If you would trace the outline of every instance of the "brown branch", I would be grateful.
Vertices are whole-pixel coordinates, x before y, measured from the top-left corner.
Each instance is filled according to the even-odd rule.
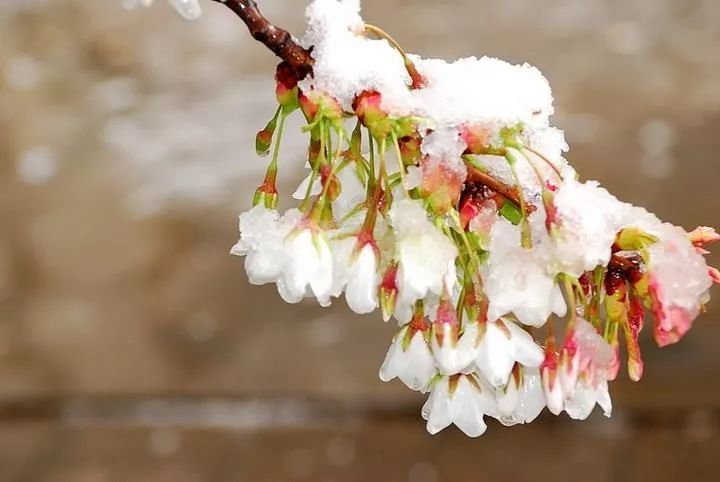
[[[498,193],[516,205],[521,206],[519,192],[517,187],[508,185],[484,172],[472,166],[467,166],[468,172],[467,180],[485,185],[492,190]],[[529,214],[535,211],[535,207],[531,205],[526,205],[526,213]]]
[[[273,25],[261,14],[254,0],[212,0],[226,6],[243,20],[253,38],[263,44],[291,67],[299,80],[312,72],[313,60],[309,51],[298,44],[289,32]]]

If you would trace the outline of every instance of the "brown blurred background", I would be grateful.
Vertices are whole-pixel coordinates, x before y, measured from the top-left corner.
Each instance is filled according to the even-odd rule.
[[[273,112],[273,57],[247,35],[244,25],[223,7],[204,0],[204,18],[186,23],[160,0],[150,9],[124,12],[118,0],[0,0],[0,481],[74,482],[367,481],[401,482],[566,480],[619,481],[720,481],[716,458],[720,451],[720,306],[716,300],[682,344],[659,351],[645,339],[646,378],[637,385],[622,379],[612,386],[616,414],[609,420],[597,414],[584,424],[547,416],[532,426],[504,428],[492,422],[484,438],[471,441],[452,428],[434,437],[427,435],[418,412],[423,400],[397,383],[382,384],[376,374],[394,330],[377,316],[353,316],[341,300],[325,311],[311,302],[288,307],[271,288],[247,285],[241,260],[227,255],[236,238],[236,214],[246,208],[266,163],[254,156],[252,137]],[[720,138],[720,1],[712,0],[364,0],[365,19],[392,32],[407,50],[447,58],[487,54],[540,66],[555,87],[557,124],[566,130],[572,161],[584,177],[599,179],[620,198],[647,206],[661,217],[690,229],[699,224],[717,224]],[[296,33],[302,32],[304,1],[258,0],[267,17]],[[295,124],[282,152],[285,193],[298,182],[304,143]]]

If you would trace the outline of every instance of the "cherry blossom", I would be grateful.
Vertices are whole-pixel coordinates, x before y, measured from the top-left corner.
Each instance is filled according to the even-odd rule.
[[[549,82],[538,69],[489,57],[470,57],[451,62],[407,54],[387,32],[362,20],[359,0],[312,0],[306,12],[308,27],[299,42],[288,36],[255,34],[268,45],[282,38],[289,49],[272,48],[284,56],[274,75],[277,110],[256,137],[256,150],[261,157],[272,153],[264,178],[252,197],[252,206],[239,216],[239,239],[230,252],[242,257],[250,284],[275,283],[281,298],[292,304],[311,297],[324,307],[343,295],[351,311],[364,314],[380,310],[386,322],[393,316],[400,325],[378,373],[383,382],[398,378],[413,391],[430,392],[421,414],[431,435],[453,425],[473,438],[486,432],[485,416],[495,417],[505,426],[532,422],[544,410],[579,420],[587,418],[597,406],[609,417],[612,410],[609,382],[619,376],[621,360],[627,360],[627,375],[639,381],[645,369],[640,348],[646,313],[651,320],[655,342],[662,347],[684,338],[710,298],[710,287],[720,280],[720,271],[706,263],[709,245],[720,240],[716,230],[702,226],[690,232],[662,221],[647,210],[618,200],[596,181],[583,180],[563,156],[568,149],[563,132],[551,125],[554,104]],[[300,111],[308,141],[304,172],[292,182],[300,187],[287,195],[278,189],[280,146],[286,118]],[[194,19],[200,12],[197,0],[169,0],[185,17]],[[122,0],[127,7],[149,6],[152,0]],[[281,213],[278,204],[294,203]]]

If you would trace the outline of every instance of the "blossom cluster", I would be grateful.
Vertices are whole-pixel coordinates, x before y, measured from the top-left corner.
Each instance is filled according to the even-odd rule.
[[[621,370],[621,343],[625,347],[628,377],[638,381],[644,372],[639,340],[646,313],[652,316],[654,340],[662,347],[680,340],[709,299],[709,289],[720,273],[705,263],[705,245],[720,239],[714,229],[702,227],[688,233],[635,206],[620,201],[594,181],[582,182],[563,156],[566,147],[562,132],[550,126],[553,99],[548,82],[537,69],[488,58],[467,58],[450,63],[406,54],[385,32],[361,20],[358,0],[314,0],[307,9],[308,30],[302,42],[313,50],[313,73],[300,79],[286,63],[279,64],[276,77],[277,112],[256,138],[259,155],[273,153],[264,180],[255,193],[252,209],[240,215],[240,238],[231,253],[244,257],[251,284],[275,283],[280,296],[289,304],[313,297],[324,307],[342,296],[355,313],[381,312],[385,320],[395,319],[399,326],[379,372],[383,382],[397,378],[412,390],[429,394],[421,413],[433,435],[452,424],[474,438],[486,430],[485,416],[507,425],[529,423],[544,410],[585,420],[597,404],[608,417],[613,409],[607,386]],[[280,213],[277,180],[281,139],[287,116],[299,111],[304,115],[308,137],[307,174],[293,196],[298,206]]]

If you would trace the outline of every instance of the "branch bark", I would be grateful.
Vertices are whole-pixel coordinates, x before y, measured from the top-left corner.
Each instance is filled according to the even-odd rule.
[[[472,166],[467,166],[468,172],[467,178],[469,181],[478,182],[484,185],[503,196],[510,201],[519,207],[521,203],[518,188],[515,186],[510,186]],[[526,205],[526,214],[529,214],[535,211],[535,207],[531,205]]]
[[[291,67],[298,79],[302,79],[312,72],[313,60],[309,51],[298,44],[289,32],[270,23],[260,12],[254,0],[212,0],[224,5],[234,12],[246,25],[253,38],[263,44]]]

